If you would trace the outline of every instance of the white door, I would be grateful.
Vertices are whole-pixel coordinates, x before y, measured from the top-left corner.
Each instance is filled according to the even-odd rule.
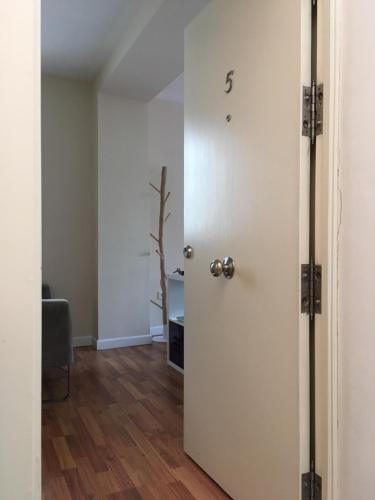
[[[244,500],[298,500],[300,496],[300,474],[308,471],[308,319],[300,314],[300,265],[308,256],[308,162],[309,140],[301,136],[301,84],[309,84],[309,66],[310,0],[213,0],[187,29],[185,67],[185,243],[193,246],[193,256],[185,262],[185,450],[232,498]],[[235,260],[235,272],[232,279],[211,276],[210,261],[229,256]]]

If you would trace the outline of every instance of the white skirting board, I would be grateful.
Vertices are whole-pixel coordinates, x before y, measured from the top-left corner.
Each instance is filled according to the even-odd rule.
[[[73,337],[72,340],[73,347],[80,347],[93,346],[95,342],[93,337],[89,336],[83,336],[81,337]]]
[[[158,325],[156,326],[151,326],[150,329],[150,334],[152,337],[157,336],[164,335],[164,326],[162,325]]]
[[[148,344],[152,342],[152,335],[142,335],[144,336],[123,337],[108,339],[98,339],[96,342],[96,349],[101,350],[126,347],[137,346]]]

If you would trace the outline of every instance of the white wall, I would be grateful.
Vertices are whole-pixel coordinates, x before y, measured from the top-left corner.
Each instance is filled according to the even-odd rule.
[[[184,175],[184,112],[182,103],[154,98],[148,105],[148,150],[150,169],[150,179],[153,184],[160,185],[160,172],[163,165],[168,166],[167,177],[167,188],[171,193],[166,209],[166,214],[172,212],[165,226],[165,245],[166,267],[167,273],[172,273],[177,267],[184,268],[184,261],[182,253],[183,248],[184,228],[183,216],[184,206],[184,187],[183,183]],[[160,290],[160,277],[159,258],[155,252],[156,246],[150,238],[150,290],[149,295],[151,299],[156,300],[156,295]],[[157,193],[150,188],[151,204],[151,232],[157,235],[158,229],[159,199]],[[162,318],[161,311],[155,306],[150,303],[150,326],[154,327],[162,324]]]
[[[375,441],[375,274],[373,263],[375,252],[375,151],[374,147],[375,131],[373,122],[375,77],[375,33],[374,26],[375,6],[371,0],[359,0],[355,2],[344,0],[342,4],[343,11],[342,118],[340,162],[340,172],[342,203],[342,219],[339,242],[339,438],[339,500],[369,500],[374,498],[375,484],[374,463]]]
[[[40,394],[41,338],[40,302],[41,280],[40,272],[41,260],[40,169],[40,1],[15,0],[11,2],[0,2],[0,63],[1,67],[0,90],[1,119],[0,124],[0,253],[1,266],[0,279],[0,499],[22,500],[39,499],[41,486],[40,463],[40,418],[41,398]]]
[[[43,245],[43,281],[50,284],[54,297],[62,297],[70,300],[72,319],[73,335],[76,343],[90,343],[90,339],[97,336],[97,243],[96,212],[96,120],[94,92],[92,85],[64,79],[44,76],[42,80],[42,183]]]
[[[92,336],[97,338],[97,300],[99,300],[99,339],[137,338],[137,342],[149,341],[149,323],[155,327],[162,323],[160,310],[148,302],[159,290],[159,262],[149,232],[157,232],[159,201],[155,192],[149,187],[148,182],[159,183],[161,166],[168,166],[168,189],[171,193],[167,208],[172,214],[167,223],[165,235],[166,267],[168,273],[183,265],[183,103],[155,99],[148,104],[100,94],[97,99],[94,90],[89,84],[44,76],[42,89],[43,256],[43,279],[51,285],[54,296],[65,297],[71,301],[73,331],[76,345],[89,343]],[[100,279],[99,289],[97,282],[97,261],[99,266]],[[97,249],[97,230],[99,234],[99,249]],[[99,343],[99,347],[116,345]]]
[[[149,332],[149,247],[150,209],[149,174],[147,148],[147,104],[99,93],[98,100],[98,216],[99,233],[98,237],[99,249],[99,333],[98,348],[114,347],[150,341]]]

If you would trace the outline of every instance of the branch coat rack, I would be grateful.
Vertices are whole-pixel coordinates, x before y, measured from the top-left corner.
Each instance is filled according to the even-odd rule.
[[[170,211],[166,216],[165,213],[166,204],[170,196],[170,192],[166,193],[167,167],[163,166],[161,170],[161,176],[160,189],[150,182],[149,184],[158,194],[160,198],[159,211],[159,215],[158,236],[156,236],[150,232],[150,237],[157,243],[157,249],[154,251],[158,254],[160,263],[160,286],[162,294],[161,299],[161,304],[153,300],[150,300],[151,303],[162,310],[163,327],[166,327],[168,321],[167,294],[167,277],[165,269],[164,237],[164,227],[171,214]]]

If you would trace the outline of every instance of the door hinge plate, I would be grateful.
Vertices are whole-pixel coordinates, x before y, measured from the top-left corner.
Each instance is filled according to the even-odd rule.
[[[323,112],[324,90],[324,85],[322,84],[317,85],[314,81],[310,87],[306,86],[303,87],[302,120],[302,135],[309,137],[313,145],[314,145],[316,136],[323,134]]]
[[[302,475],[302,500],[322,500],[322,480],[320,476],[313,472],[309,472]]]
[[[321,290],[322,270],[322,266],[311,263],[309,264],[303,264],[301,268],[301,312],[309,314],[311,318],[316,314],[321,314]]]

